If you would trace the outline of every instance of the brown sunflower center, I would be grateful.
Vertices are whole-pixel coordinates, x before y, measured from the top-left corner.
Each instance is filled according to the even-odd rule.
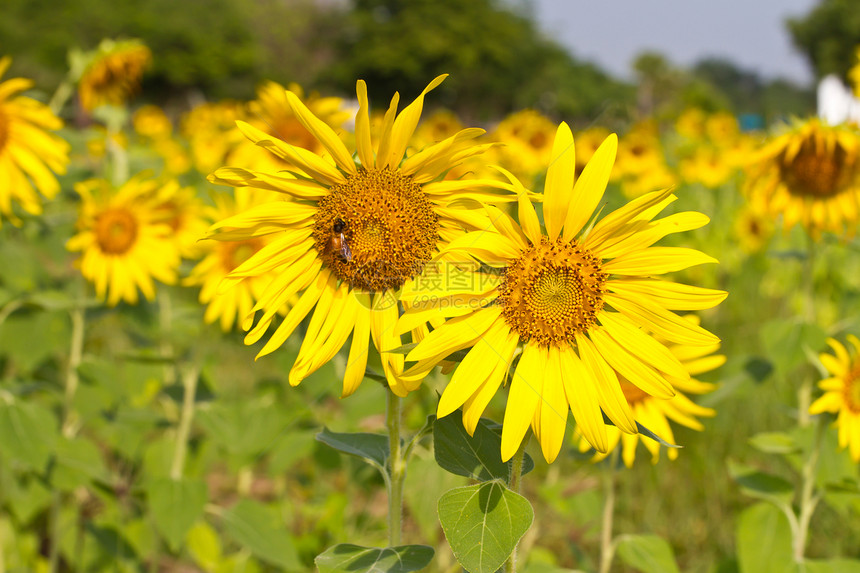
[[[859,358],[852,370],[848,372],[844,380],[843,393],[844,402],[849,410],[853,413],[860,414],[860,360]]]
[[[632,406],[644,401],[651,397],[648,393],[644,391],[637,386],[628,381],[619,375],[619,380],[621,389],[628,403]]]
[[[848,161],[847,155],[843,148],[838,144],[829,149],[818,146],[812,141],[806,141],[793,159],[789,160],[782,156],[779,163],[781,178],[786,182],[788,190],[794,195],[818,197],[827,197],[835,195],[842,191],[845,185],[850,183],[853,167]]]
[[[10,120],[8,115],[6,111],[0,107],[0,152],[2,152],[6,145],[9,139],[10,133]]]
[[[138,222],[132,213],[123,208],[113,208],[105,211],[96,218],[95,225],[96,241],[103,252],[107,254],[124,254],[134,245],[138,235]]]
[[[499,300],[503,307],[502,313],[508,325],[515,330],[525,340],[534,338],[539,344],[560,346],[571,342],[575,334],[585,332],[595,324],[597,313],[604,307],[603,297],[608,274],[602,271],[599,259],[575,240],[568,242],[559,239],[553,242],[543,237],[540,243],[523,252],[519,258],[507,268],[503,281],[499,288]]]
[[[218,243],[220,251],[220,259],[222,267],[228,273],[232,271],[259,251],[263,246],[262,241],[258,237],[240,241],[224,241]]]
[[[356,288],[373,291],[398,288],[407,280],[419,272],[432,256],[437,244],[439,224],[437,215],[418,184],[398,171],[387,169],[362,170],[348,178],[346,182],[332,187],[329,195],[320,200],[313,236],[321,258],[334,272],[336,276]]]

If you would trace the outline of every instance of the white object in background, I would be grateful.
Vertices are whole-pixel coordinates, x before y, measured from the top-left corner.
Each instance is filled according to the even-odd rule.
[[[836,125],[849,121],[860,122],[860,100],[854,96],[850,88],[844,85],[838,77],[832,74],[824,77],[818,85],[817,94],[817,101],[818,115],[831,125]]]

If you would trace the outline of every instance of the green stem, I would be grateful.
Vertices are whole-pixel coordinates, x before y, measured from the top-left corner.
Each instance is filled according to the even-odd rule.
[[[170,472],[171,479],[180,480],[183,475],[187,453],[188,440],[194,414],[196,390],[199,378],[199,367],[195,364],[184,369],[182,377],[183,390],[183,403],[176,435],[176,439]]]
[[[66,371],[64,405],[64,417],[62,431],[64,436],[71,439],[76,434],[79,427],[79,422],[77,414],[74,409],[74,399],[79,383],[78,371],[82,358],[85,327],[85,312],[82,306],[78,305],[70,311],[72,326],[70,353]]]
[[[173,356],[174,352],[172,341],[172,301],[169,289],[165,287],[160,290],[158,298],[159,312],[159,323],[161,336],[160,347],[160,353],[165,362],[164,369],[164,386],[170,386],[176,382],[176,368]]]
[[[612,539],[615,499],[615,485],[619,458],[620,444],[611,451],[608,461],[609,467],[603,471],[603,476],[604,503],[602,515],[600,544],[601,548],[599,573],[608,573],[614,558],[615,547]]]
[[[801,472],[802,480],[799,512],[797,522],[797,530],[793,542],[793,550],[794,558],[797,563],[803,563],[810,521],[820,498],[819,494],[815,492],[815,479],[824,427],[823,419],[819,418],[809,455],[804,464]]]
[[[807,235],[807,249],[806,256],[803,267],[804,279],[804,295],[805,301],[804,308],[804,312],[806,319],[809,324],[816,324],[814,273],[816,257],[815,241],[812,237]]]
[[[51,529],[50,536],[49,561],[49,573],[57,573],[59,565],[59,557],[61,530],[60,519],[61,493],[58,491],[53,491],[50,513],[50,524]]]
[[[54,114],[59,116],[62,109],[72,94],[74,89],[74,84],[68,77],[58,86],[49,103],[49,107]]]
[[[403,488],[406,465],[401,449],[401,412],[402,404],[401,399],[389,389],[387,393],[387,425],[389,437],[389,461],[388,465],[389,481],[387,479],[389,504],[388,516],[389,534],[389,546],[393,547],[401,544],[403,504]]]
[[[522,473],[525,455],[525,450],[530,438],[531,433],[527,432],[511,461],[511,466],[508,485],[509,489],[515,493],[519,493],[521,487]],[[519,543],[517,543],[507,561],[504,569],[505,573],[515,573],[518,554]]]

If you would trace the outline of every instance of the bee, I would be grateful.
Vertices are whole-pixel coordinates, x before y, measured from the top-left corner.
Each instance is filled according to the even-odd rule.
[[[332,226],[332,231],[326,246],[326,251],[337,253],[345,261],[351,261],[352,255],[350,248],[344,234],[346,228],[346,224],[341,218],[336,218]]]

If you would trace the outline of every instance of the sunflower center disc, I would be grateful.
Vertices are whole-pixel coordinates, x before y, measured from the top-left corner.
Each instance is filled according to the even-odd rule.
[[[789,191],[796,195],[816,197],[829,197],[839,193],[848,182],[852,171],[847,162],[846,152],[839,144],[835,145],[832,150],[822,149],[812,141],[806,141],[794,158],[789,161],[783,157],[780,162],[780,169],[783,179],[787,184]]]
[[[218,243],[220,250],[220,259],[222,267],[228,273],[232,271],[252,256],[263,247],[262,241],[258,237],[241,241],[223,241]]]
[[[95,227],[96,239],[102,251],[107,254],[122,254],[128,251],[135,242],[138,232],[138,224],[134,216],[125,209],[109,209],[96,218]]]
[[[567,242],[560,239],[553,242],[544,237],[539,245],[534,245],[507,268],[503,281],[499,288],[499,300],[503,307],[502,313],[508,325],[516,330],[522,340],[535,339],[539,344],[560,346],[572,342],[575,334],[585,332],[595,324],[597,313],[604,307],[603,296],[608,275],[602,271],[598,258],[575,241]]]
[[[858,362],[850,372],[846,375],[844,387],[844,401],[848,409],[853,413],[860,414],[860,362]]]
[[[333,186],[330,194],[320,200],[313,235],[320,257],[339,279],[346,281],[355,288],[377,292],[387,289],[397,289],[407,280],[420,272],[425,264],[430,261],[437,244],[439,227],[438,218],[419,185],[398,171],[387,169],[362,169],[342,184]]]

